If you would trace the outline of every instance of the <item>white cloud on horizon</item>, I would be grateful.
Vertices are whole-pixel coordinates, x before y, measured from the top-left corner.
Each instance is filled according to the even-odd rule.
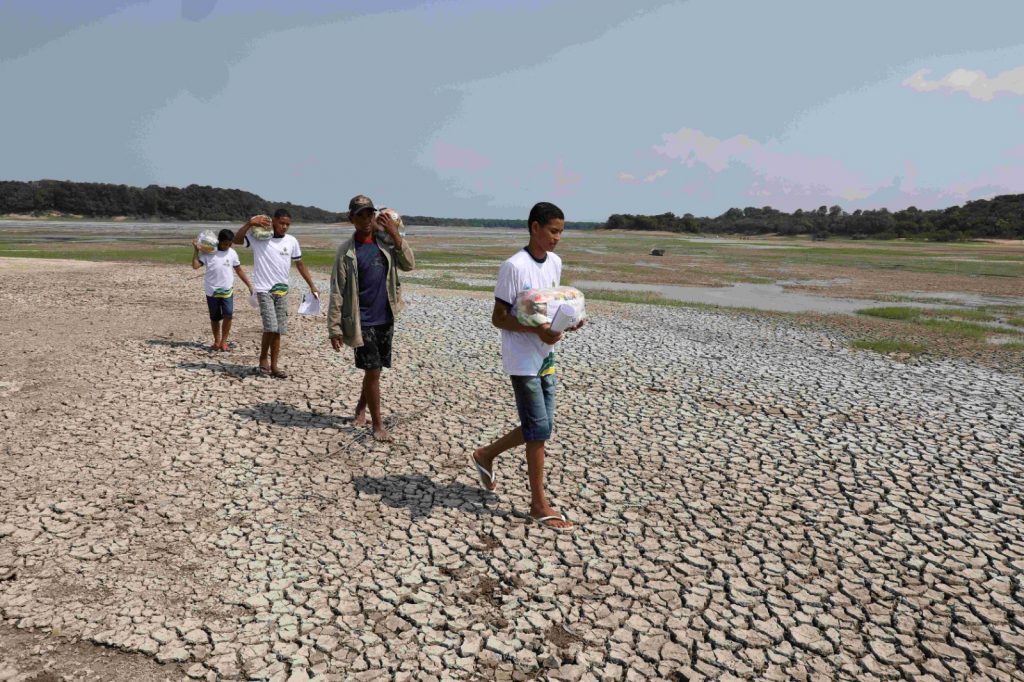
[[[959,68],[955,69],[939,80],[929,80],[925,77],[932,71],[928,69],[921,69],[902,82],[903,86],[919,92],[941,91],[947,93],[965,93],[972,99],[988,102],[1000,95],[1009,95],[1024,96],[1024,66],[1006,70],[990,78],[984,71]]]

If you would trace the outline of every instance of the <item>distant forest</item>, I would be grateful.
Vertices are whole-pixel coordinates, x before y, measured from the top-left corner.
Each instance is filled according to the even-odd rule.
[[[884,239],[907,238],[941,241],[954,241],[978,238],[1009,238],[1024,239],[1024,194],[998,196],[990,200],[979,200],[944,209],[921,210],[914,207],[892,212],[886,209],[845,211],[838,205],[820,207],[813,211],[797,210],[791,214],[768,207],[732,208],[715,218],[696,217],[688,213],[680,216],[670,213],[655,215],[612,214],[604,225],[610,229],[668,231],[674,232],[801,235],[808,234],[819,239],[835,236],[857,239]]]
[[[605,223],[567,221],[568,229],[598,228],[701,233],[808,235],[821,239],[831,236],[880,239],[906,238],[951,241],[979,238],[1024,238],[1024,194],[1000,196],[943,209],[921,210],[914,207],[892,212],[886,209],[845,211],[838,205],[820,207],[816,210],[788,213],[768,207],[731,208],[718,217],[697,217],[689,213],[680,216],[670,213],[655,215],[612,214]],[[272,202],[247,191],[194,185],[183,188],[152,185],[142,188],[111,184],[42,180],[29,182],[0,181],[0,214],[28,214],[43,216],[54,212],[91,218],[125,217],[142,220],[243,222],[251,216],[281,207],[288,209],[296,222],[332,223],[347,220],[347,214],[283,202]],[[404,215],[406,225],[434,225],[480,227],[523,227],[526,219],[470,219]]]
[[[334,223],[347,220],[347,212],[331,212],[315,207],[270,201],[250,192],[193,185],[183,188],[152,185],[142,188],[111,184],[41,180],[29,182],[0,181],[0,214],[26,214],[44,216],[52,212],[94,218],[127,217],[132,219],[178,221],[228,221],[243,222],[254,215],[269,212],[277,208],[287,208],[296,222]],[[482,227],[524,227],[526,219],[467,219],[404,215],[403,220],[406,225],[436,225]],[[598,222],[568,222],[568,228],[592,228],[600,226]]]

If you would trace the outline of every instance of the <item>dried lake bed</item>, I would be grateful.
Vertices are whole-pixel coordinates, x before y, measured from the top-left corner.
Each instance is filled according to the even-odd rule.
[[[0,258],[4,356],[0,359],[0,679],[385,679],[887,679],[1018,679],[1024,662],[1024,422],[1024,379],[1017,373],[951,357],[900,359],[851,349],[843,332],[804,325],[799,319],[697,308],[591,300],[592,323],[562,344],[556,434],[548,462],[549,488],[557,506],[581,526],[574,535],[559,535],[526,523],[525,466],[519,453],[500,458],[498,495],[483,494],[466,468],[466,452],[512,425],[515,413],[500,363],[488,292],[441,290],[408,280],[410,307],[398,322],[395,367],[384,376],[385,414],[398,442],[380,446],[348,421],[360,378],[348,353],[334,354],[325,343],[323,319],[293,318],[283,357],[292,378],[278,382],[253,376],[259,316],[239,305],[232,353],[209,354],[200,282],[186,265]],[[422,244],[424,271],[443,269]]]

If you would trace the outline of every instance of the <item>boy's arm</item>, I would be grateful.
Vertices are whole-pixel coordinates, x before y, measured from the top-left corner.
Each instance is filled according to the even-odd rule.
[[[246,234],[251,227],[257,223],[252,222],[257,218],[261,218],[261,224],[267,222],[260,216],[255,216],[245,223],[236,233],[233,242],[235,244],[240,245],[244,244]]]
[[[320,292],[319,291],[313,282],[310,272],[302,260],[299,259],[295,261],[296,268],[307,284],[311,292],[319,299]]]
[[[496,299],[491,318],[493,326],[506,331],[528,333],[537,335],[543,342],[549,345],[553,345],[562,339],[562,333],[550,331],[548,323],[535,327],[524,325],[512,314],[510,305],[500,299]]]
[[[233,268],[235,272],[247,287],[249,292],[251,296],[253,292],[253,286],[243,269],[240,265]]]
[[[203,265],[200,259],[200,253],[197,244],[194,239],[191,243],[193,247],[192,261],[191,265],[193,269],[198,269],[204,266]]]

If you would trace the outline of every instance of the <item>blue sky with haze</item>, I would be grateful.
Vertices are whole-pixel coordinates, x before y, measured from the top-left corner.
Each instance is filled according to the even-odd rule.
[[[537,200],[554,200],[575,220],[602,220],[613,212],[716,215],[733,206],[876,208],[939,207],[1024,189],[1024,2],[1003,2],[734,0],[599,2],[593,0],[455,1],[192,0],[3,0],[0,4],[0,86],[5,96],[0,179],[50,178],[143,185],[205,184],[246,189],[270,199],[343,210],[351,194],[364,193],[408,213],[455,217],[519,217]]]

